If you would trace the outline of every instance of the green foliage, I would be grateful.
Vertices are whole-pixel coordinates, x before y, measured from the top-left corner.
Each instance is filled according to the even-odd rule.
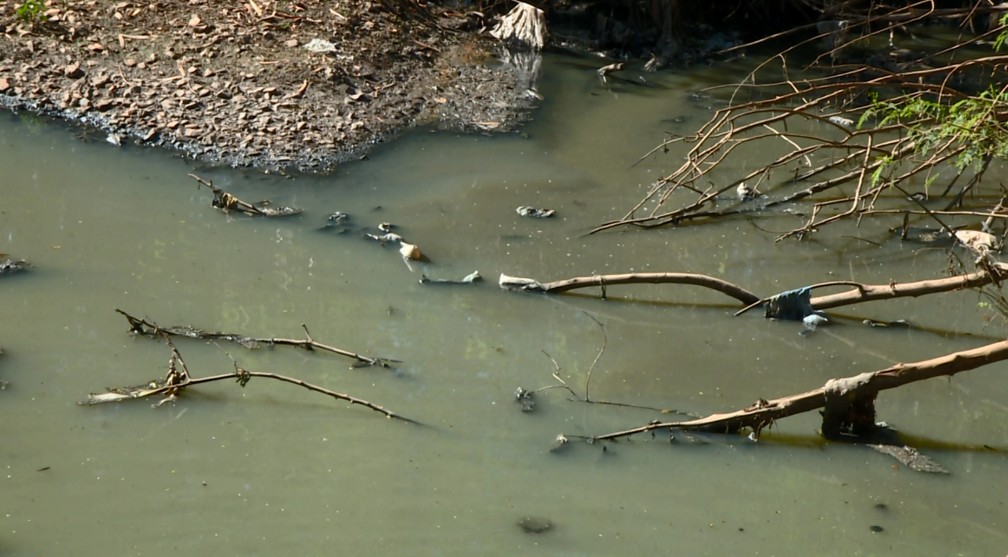
[[[47,8],[44,0],[23,0],[22,4],[16,9],[16,14],[18,19],[26,23],[33,25],[40,23],[45,22],[48,17],[44,14]]]
[[[1004,28],[996,38],[993,46],[995,51],[999,52],[1008,40],[1008,12],[1007,14],[1002,15],[998,22],[1000,27]]]
[[[856,125],[862,129],[868,122],[877,121],[878,126],[901,125],[905,130],[908,140],[913,142],[915,154],[926,156],[956,148],[964,148],[953,163],[960,172],[968,167],[979,173],[992,158],[1008,159],[1008,94],[1008,86],[997,88],[993,85],[978,95],[961,98],[954,102],[940,102],[921,96],[899,95],[885,99],[876,91],[869,92],[870,107],[862,113]],[[1008,44],[1008,12],[999,19],[1000,32],[993,43],[994,50],[999,51]],[[894,162],[891,157],[884,157],[872,176],[873,185],[882,180],[885,170]]]
[[[978,95],[961,99],[952,104],[942,103],[920,97],[898,97],[892,100],[881,100],[874,98],[871,106],[860,118],[858,125],[862,127],[866,121],[878,119],[879,126],[898,124],[905,126],[908,140],[913,141],[916,154],[925,156],[958,147],[964,148],[953,162],[958,170],[969,168],[979,172],[991,158],[1008,158],[1008,129],[1004,121],[1008,116],[1008,90],[990,88]],[[892,160],[886,160],[873,176],[873,183],[877,183],[882,174],[882,169],[890,164]]]

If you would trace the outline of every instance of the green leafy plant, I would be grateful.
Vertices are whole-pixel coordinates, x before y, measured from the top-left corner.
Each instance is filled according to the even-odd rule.
[[[48,19],[45,13],[47,8],[44,0],[24,0],[16,10],[16,14],[18,19],[26,23],[33,25],[44,22]]]
[[[943,94],[899,95],[890,99],[882,99],[877,91],[869,92],[870,106],[861,116],[858,122],[859,130],[869,121],[877,121],[878,126],[897,125],[902,128],[916,155],[925,157],[955,150],[959,152],[951,162],[960,172],[968,168],[980,175],[993,159],[1008,159],[1008,85],[998,84],[978,93],[969,95],[959,94],[958,98]],[[993,48],[997,52],[1008,43],[1008,13],[998,20],[1002,29],[994,41]],[[883,178],[883,170],[888,168],[894,161],[883,159],[871,178],[875,185]]]

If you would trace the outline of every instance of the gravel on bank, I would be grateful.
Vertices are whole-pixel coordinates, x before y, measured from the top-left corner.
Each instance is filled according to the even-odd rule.
[[[494,45],[481,30],[489,24],[480,13],[451,11],[433,5],[391,1],[289,2],[262,0],[222,3],[211,2],[62,0],[28,17],[17,12],[26,1],[0,2],[0,103],[8,109],[45,114],[99,129],[111,141],[170,148],[204,162],[274,169],[325,171],[342,162],[363,155],[373,145],[413,127],[433,124],[451,128],[497,132],[512,130],[535,105],[534,71],[499,61]]]

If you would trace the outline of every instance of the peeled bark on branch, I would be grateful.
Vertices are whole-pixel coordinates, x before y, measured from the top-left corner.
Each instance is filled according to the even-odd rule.
[[[714,414],[698,419],[673,422],[655,421],[640,427],[592,437],[593,441],[610,440],[656,430],[694,430],[723,433],[737,432],[744,428],[751,428],[756,434],[779,419],[825,407],[823,429],[823,436],[834,439],[847,434],[863,435],[871,432],[860,429],[863,425],[859,417],[867,405],[870,409],[874,428],[874,400],[878,392],[918,381],[945,375],[949,376],[1008,359],[1008,339],[972,349],[912,363],[899,363],[887,368],[850,377],[829,380],[823,387],[805,392],[769,400],[761,399],[749,407],[733,412]],[[851,416],[851,408],[859,415]]]
[[[600,287],[604,299],[606,286],[628,284],[689,284],[713,289],[747,304],[759,302],[760,297],[739,286],[715,277],[691,273],[628,273],[620,274],[586,276],[544,283],[530,279],[501,275],[499,284],[502,288],[547,293],[561,293],[580,288]]]

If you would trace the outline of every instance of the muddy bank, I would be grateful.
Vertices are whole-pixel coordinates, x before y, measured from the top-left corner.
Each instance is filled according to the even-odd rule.
[[[356,0],[334,4],[249,0],[225,5],[171,1],[109,2],[66,0],[27,17],[17,11],[25,2],[0,2],[0,102],[10,110],[29,110],[97,128],[108,141],[170,148],[205,162],[318,172],[365,153],[371,146],[412,127],[431,124],[460,129],[498,132],[511,130],[527,116],[535,101],[532,73],[501,62],[490,39],[478,32],[489,24],[480,14],[449,11],[442,7]]]

